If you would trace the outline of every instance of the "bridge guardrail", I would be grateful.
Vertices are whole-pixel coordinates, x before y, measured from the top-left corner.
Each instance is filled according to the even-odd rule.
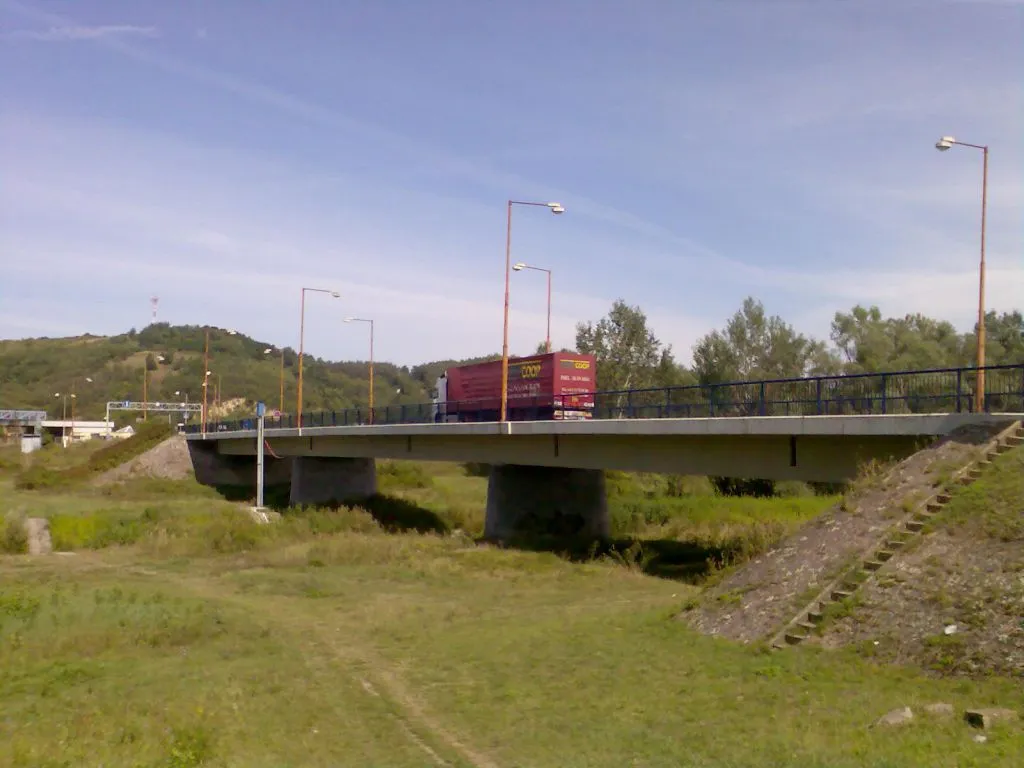
[[[967,367],[774,379],[595,392],[591,419],[712,417],[901,414],[973,412],[978,367]],[[434,423],[434,403],[406,405],[387,405],[374,408],[372,415],[366,407],[303,413],[302,427]],[[985,366],[984,412],[1024,412],[1024,362],[1015,365]],[[515,399],[515,420],[529,420],[560,405],[549,398]],[[255,419],[207,422],[206,432],[255,430]],[[484,401],[450,401],[445,405],[448,414],[480,410],[485,402],[489,408],[495,398]],[[266,419],[266,429],[296,428],[299,422],[293,414],[283,414],[280,419]],[[186,433],[201,433],[201,425],[186,425]]]

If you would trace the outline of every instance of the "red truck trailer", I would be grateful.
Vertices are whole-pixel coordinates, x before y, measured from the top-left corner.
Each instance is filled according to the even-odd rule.
[[[507,420],[577,420],[592,418],[596,378],[596,359],[591,355],[561,352],[509,359],[507,409]],[[449,368],[438,380],[434,401],[434,420],[440,422],[469,422],[498,421],[500,417],[501,375],[501,360]]]

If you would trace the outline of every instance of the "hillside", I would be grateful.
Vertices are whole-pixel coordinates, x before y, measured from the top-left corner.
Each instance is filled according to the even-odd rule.
[[[173,326],[160,322],[142,330],[109,337],[88,335],[64,338],[44,338],[0,341],[0,407],[42,409],[59,418],[64,402],[54,394],[76,392],[76,418],[102,419],[107,400],[142,400],[145,375],[147,400],[153,402],[201,399],[204,329],[199,326]],[[264,353],[272,345],[243,335],[210,329],[210,407],[219,398],[222,403],[240,398],[249,403],[262,399],[273,409],[280,403],[281,350]],[[366,361],[330,362],[306,355],[303,374],[304,406],[307,410],[336,409],[363,406],[367,403],[368,370]],[[427,402],[429,390],[440,371],[456,361],[439,361],[408,368],[384,362],[375,362],[375,403],[380,405]],[[297,351],[284,348],[284,409],[294,412],[297,386]],[[133,417],[120,413],[115,415],[122,423]]]
[[[828,647],[851,646],[878,660],[915,663],[937,673],[960,676],[994,673],[1019,678],[1024,677],[1024,464],[1024,448],[1018,448],[996,458],[974,484],[955,493],[918,545],[895,561],[892,568],[863,586],[851,611],[824,626],[819,636],[812,636],[807,642]]]
[[[745,642],[799,643],[831,647],[851,646],[870,659],[916,664],[939,674],[1024,676],[1024,478],[1024,427],[1013,424],[960,430],[895,465],[858,479],[838,506],[801,527],[764,554],[736,568],[683,613],[684,621],[703,632]]]

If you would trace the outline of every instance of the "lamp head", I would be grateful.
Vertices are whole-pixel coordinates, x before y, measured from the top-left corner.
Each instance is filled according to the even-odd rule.
[[[340,298],[340,293],[336,291],[330,291],[330,296],[335,299]]]
[[[89,377],[87,377],[86,376],[85,381],[89,383],[93,383],[93,379]]]
[[[561,214],[565,212],[565,208],[561,204],[557,202],[548,202],[547,205],[553,214]]]
[[[349,323],[355,320],[357,318],[349,316],[351,317],[345,317],[342,322]]]
[[[518,272],[519,271],[523,270],[527,266],[524,262],[519,262],[513,265],[513,270]]]
[[[945,151],[949,149],[954,145],[956,141],[954,137],[950,136],[943,136],[940,140],[936,142],[935,146],[937,150],[941,151]]]

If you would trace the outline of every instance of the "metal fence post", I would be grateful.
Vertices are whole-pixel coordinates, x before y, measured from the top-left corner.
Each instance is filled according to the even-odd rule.
[[[881,393],[882,413],[883,415],[887,413],[887,374],[881,374]]]
[[[822,379],[817,377],[816,382],[816,415],[822,415]]]
[[[766,416],[766,385],[764,381],[760,382],[759,395],[759,416]]]
[[[956,374],[956,410],[959,414],[962,410],[962,404],[961,400],[962,394],[962,369],[957,369]]]

